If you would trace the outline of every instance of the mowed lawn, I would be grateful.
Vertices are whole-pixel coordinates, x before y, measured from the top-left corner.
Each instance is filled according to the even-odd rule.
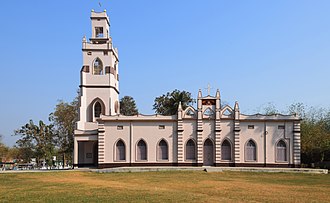
[[[212,173],[202,172],[154,172],[132,173],[103,173],[68,171],[66,172],[24,173],[6,174],[0,174],[0,202],[12,202],[16,201],[25,202],[95,202],[99,201],[104,202],[330,202],[330,175],[295,174],[283,173],[261,173],[227,172]]]

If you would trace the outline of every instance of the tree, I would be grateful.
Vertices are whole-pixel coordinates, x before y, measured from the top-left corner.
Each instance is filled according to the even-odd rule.
[[[276,107],[274,103],[270,102],[269,102],[266,104],[262,105],[262,114],[267,115],[274,115],[279,113],[279,112]]]
[[[171,92],[172,93],[168,92],[167,93],[155,98],[153,108],[157,114],[166,115],[175,115],[177,112],[180,101],[181,102],[183,110],[189,106],[196,102],[195,101],[192,97],[190,92],[184,91],[180,91],[176,89],[175,90]]]
[[[302,103],[295,103],[291,104],[288,108],[288,113],[291,115],[296,115],[303,119],[304,119],[306,115],[305,108],[306,110],[306,106]]]
[[[37,162],[40,163],[41,158],[45,159],[49,164],[52,159],[52,156],[54,152],[54,147],[53,124],[47,125],[42,121],[39,121],[38,125],[34,124],[35,123],[31,120],[19,129],[15,131],[15,135],[20,135],[21,137],[16,143],[23,151],[27,153],[27,158],[31,159],[33,155],[37,158]],[[31,160],[25,160],[28,162]]]
[[[327,158],[326,154],[330,155],[330,111],[326,109],[322,108],[310,107],[309,108],[302,103],[295,103],[289,106],[288,111],[291,114],[295,114],[302,118],[301,125],[301,144],[302,162],[308,164],[313,163],[322,162]]]
[[[0,135],[0,162],[2,162],[2,160],[5,160],[8,152],[8,147],[3,144],[2,141],[2,135]]]
[[[327,113],[327,110],[322,108],[315,108],[310,108],[301,124],[301,137],[302,141],[301,146],[301,150],[306,162],[313,163],[318,162],[322,162],[326,159],[326,154],[330,154],[330,131],[329,127],[330,123],[329,124],[330,118],[330,112]]]
[[[16,140],[16,145],[14,147],[18,149],[18,153],[17,157],[19,160],[23,160],[23,163],[28,163],[32,160],[30,159],[36,157],[36,155],[34,147],[35,147],[30,140],[21,138],[23,139]]]
[[[138,114],[138,110],[136,106],[135,100],[130,96],[124,96],[120,101],[120,112],[122,115],[129,116],[137,115]]]
[[[58,152],[63,156],[63,163],[68,164],[67,162],[72,160],[72,156],[74,145],[74,141],[73,137],[74,137],[75,124],[78,119],[78,98],[76,98],[70,103],[68,103],[63,101],[59,101],[55,108],[55,111],[49,115],[49,119],[54,126],[54,131],[56,143],[56,147],[58,148]]]

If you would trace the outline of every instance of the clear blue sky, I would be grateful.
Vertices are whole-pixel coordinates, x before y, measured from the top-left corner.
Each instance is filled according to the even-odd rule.
[[[263,1],[179,0],[156,1],[152,0],[117,0],[109,1],[101,0],[102,9],[96,0],[81,0],[31,1],[11,0],[1,2],[0,23],[1,33],[0,64],[0,131],[6,144],[13,145],[17,137],[12,137],[13,131],[32,119],[36,121],[40,120],[48,120],[48,114],[52,112],[59,99],[70,101],[75,97],[79,82],[79,74],[82,64],[81,40],[84,35],[91,37],[90,9],[101,10],[106,9],[110,16],[112,37],[115,45],[119,50],[120,96],[130,95],[134,97],[141,113],[153,114],[152,105],[155,97],[175,89],[190,91],[195,98],[199,88],[204,89],[208,83],[215,89],[220,88],[222,99],[233,105],[234,101],[239,101],[242,113],[253,113],[265,103],[272,102],[280,109],[284,109],[293,102],[302,102],[308,105],[330,108],[329,88],[330,84],[330,1],[279,1]]]

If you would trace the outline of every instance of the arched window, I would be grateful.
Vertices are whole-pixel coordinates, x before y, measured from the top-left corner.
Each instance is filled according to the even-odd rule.
[[[96,102],[94,106],[94,116],[95,118],[99,118],[101,114],[102,111],[102,107],[100,103],[98,102]]]
[[[147,160],[147,148],[146,143],[142,140],[140,140],[137,145],[137,160]]]
[[[121,140],[119,140],[116,145],[116,161],[122,161],[126,160],[125,151],[125,145],[123,141]]]
[[[161,140],[158,145],[158,159],[161,160],[168,160],[168,147],[167,143],[163,140]]]
[[[189,160],[195,160],[196,158],[196,149],[195,142],[191,139],[187,142],[186,147],[186,159]]]
[[[286,143],[282,140],[278,142],[276,146],[276,161],[282,162],[286,162],[287,160],[287,154]]]
[[[256,145],[254,141],[250,140],[246,145],[246,161],[256,161]]]
[[[226,160],[228,161],[232,160],[231,146],[228,140],[224,140],[221,146],[221,158],[222,160]]]
[[[94,72],[93,70],[94,75],[102,75],[103,73],[103,65],[102,61],[98,58],[96,58],[95,62],[94,60],[93,68]]]

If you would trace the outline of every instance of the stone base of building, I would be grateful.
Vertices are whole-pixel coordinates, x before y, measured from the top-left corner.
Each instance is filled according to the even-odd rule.
[[[204,165],[201,163],[101,163],[103,164],[98,164],[97,168],[102,169],[106,168],[125,167],[167,167],[165,166],[172,167],[190,167],[194,166],[195,167],[200,167]],[[219,167],[260,167],[281,168],[300,168],[301,166],[302,165],[294,164],[277,164],[269,163],[265,164],[255,163],[256,164],[250,163],[216,163],[212,166]]]
[[[92,164],[73,164],[73,167],[76,168],[98,168],[98,165]]]

